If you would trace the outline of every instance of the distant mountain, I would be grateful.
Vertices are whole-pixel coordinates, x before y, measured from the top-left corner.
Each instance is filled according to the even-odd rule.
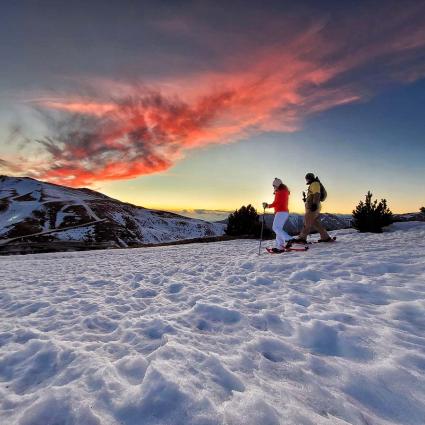
[[[321,216],[321,221],[327,230],[337,230],[351,227],[351,216],[348,215],[338,214],[323,213]],[[291,235],[297,235],[301,230],[303,226],[303,222],[304,216],[300,214],[290,214],[288,219],[284,227],[287,233]],[[267,227],[271,229],[273,221],[274,215],[272,214],[265,214],[265,223]]]
[[[48,183],[25,177],[20,178],[16,177],[0,176],[0,246],[18,244],[49,245],[57,247],[87,246],[100,247],[119,247],[138,246],[142,244],[156,244],[189,239],[219,236],[224,233],[225,225],[185,217],[167,212],[148,209],[119,201],[89,189],[76,189]]]
[[[323,213],[321,216],[321,221],[324,226],[329,230],[337,230],[351,227],[351,215],[340,214]],[[291,235],[297,235],[301,230],[303,226],[304,215],[294,213],[289,215],[289,217],[284,227],[285,230]],[[274,214],[265,214],[265,225],[267,228],[272,229]],[[227,219],[216,222],[218,223],[227,224]],[[262,215],[260,215],[260,222],[262,219]]]
[[[398,222],[417,221],[425,221],[425,214],[424,214],[420,212],[419,212],[414,213],[394,214],[393,217],[394,222]]]

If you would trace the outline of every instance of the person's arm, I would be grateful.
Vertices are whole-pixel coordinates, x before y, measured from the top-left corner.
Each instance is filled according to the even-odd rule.
[[[274,200],[272,204],[268,204],[267,208],[274,208],[276,205],[278,196],[278,192],[276,192],[275,195]]]

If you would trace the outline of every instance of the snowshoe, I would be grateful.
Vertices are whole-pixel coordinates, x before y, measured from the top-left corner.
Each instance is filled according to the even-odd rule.
[[[283,248],[282,250],[277,248],[266,248],[267,252],[271,253],[272,254],[279,254],[285,252],[285,251]]]
[[[287,252],[304,252],[308,250],[308,246],[304,246],[306,247],[298,248],[286,248],[282,250],[280,250],[276,248],[266,248],[266,251],[271,254],[279,254]]]

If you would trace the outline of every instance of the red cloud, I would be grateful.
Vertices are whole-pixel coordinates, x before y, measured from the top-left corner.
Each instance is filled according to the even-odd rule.
[[[183,157],[186,150],[213,144],[230,143],[264,131],[296,132],[306,116],[340,105],[364,99],[373,94],[388,80],[410,81],[425,75],[425,64],[414,60],[425,48],[424,19],[417,16],[416,10],[402,11],[396,16],[387,16],[377,29],[370,30],[371,19],[361,21],[348,17],[342,18],[339,26],[316,24],[288,40],[242,49],[233,58],[222,58],[219,71],[197,71],[185,76],[154,81],[148,86],[108,82],[94,83],[89,93],[98,92],[96,96],[70,96],[60,99],[37,102],[46,110],[54,110],[56,115],[49,115],[47,121],[51,136],[38,141],[51,158],[49,164],[35,173],[37,177],[74,186],[90,185],[97,181],[125,179],[166,170]],[[114,100],[104,100],[108,93],[114,93]],[[356,38],[350,35],[354,28],[358,31]]]

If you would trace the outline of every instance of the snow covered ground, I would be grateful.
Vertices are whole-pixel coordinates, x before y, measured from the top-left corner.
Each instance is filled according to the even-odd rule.
[[[46,254],[0,258],[0,423],[27,425],[167,424],[298,425],[342,424],[381,425],[388,424],[425,425],[425,223],[398,223],[382,235],[360,235],[351,230],[337,231],[338,243],[313,245],[307,253],[292,252],[281,255],[257,255],[258,242],[249,240],[140,249]]]

